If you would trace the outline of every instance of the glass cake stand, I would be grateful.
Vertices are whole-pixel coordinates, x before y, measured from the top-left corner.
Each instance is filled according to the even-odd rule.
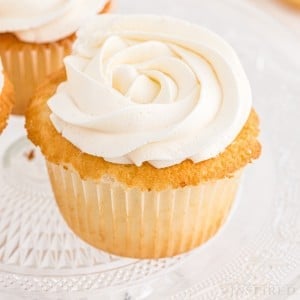
[[[97,250],[87,245],[72,234],[59,214],[51,192],[43,160],[38,151],[25,139],[24,122],[22,118],[12,117],[8,127],[0,138],[0,300],[24,299],[37,300],[49,299],[53,300],[144,299],[262,299],[275,300],[300,298],[300,170],[300,137],[299,133],[300,111],[300,45],[292,34],[286,31],[269,16],[255,9],[249,2],[237,0],[196,0],[148,1],[118,0],[119,12],[140,12],[172,15],[185,18],[213,29],[231,43],[237,51],[245,67],[253,88],[254,104],[261,118],[263,153],[261,159],[247,169],[239,195],[229,219],[217,235],[203,246],[185,255],[161,260],[139,260],[119,258]]]

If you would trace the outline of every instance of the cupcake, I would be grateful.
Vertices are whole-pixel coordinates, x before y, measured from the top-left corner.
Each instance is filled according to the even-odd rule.
[[[35,145],[39,146],[46,159],[52,186],[59,209],[70,228],[82,239],[94,247],[121,256],[140,258],[158,258],[172,256],[188,251],[202,244],[213,236],[225,221],[232,206],[244,167],[259,156],[261,147],[257,139],[259,128],[258,116],[252,107],[251,89],[248,80],[236,54],[228,44],[209,30],[174,18],[145,15],[124,16],[104,15],[96,17],[80,30],[71,55],[64,59],[65,68],[50,77],[37,91],[28,109],[26,124],[29,137]]]
[[[27,105],[37,85],[48,75],[62,67],[62,61],[64,56],[70,53],[71,46],[74,39],[74,33],[78,28],[82,24],[90,17],[100,12],[106,12],[110,7],[111,3],[106,0],[70,1],[53,0],[37,1],[30,0],[14,1],[0,1],[0,57],[2,57],[3,66],[15,86],[16,98],[16,103],[13,112],[16,114],[24,114]]]
[[[6,126],[7,125],[7,121],[11,112],[13,105],[13,101],[14,97],[12,84],[10,82],[5,74],[4,75],[2,64],[0,58],[0,134]]]

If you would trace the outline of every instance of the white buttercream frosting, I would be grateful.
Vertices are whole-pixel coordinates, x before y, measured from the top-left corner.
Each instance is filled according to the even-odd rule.
[[[107,2],[107,0],[0,0],[0,32],[12,32],[21,40],[27,42],[33,42],[42,43],[56,41],[72,34],[89,18],[95,15],[102,10]]]
[[[189,159],[196,163],[216,156],[232,143],[245,124],[251,109],[251,91],[249,83],[237,56],[231,47],[218,36],[206,29],[174,18],[143,15],[123,16],[113,15],[97,16],[78,32],[78,38],[74,45],[73,54],[65,59],[67,80],[60,85],[55,95],[49,100],[48,105],[52,111],[51,120],[57,130],[68,140],[83,152],[103,158],[107,161],[122,164],[134,164],[138,166],[147,161],[157,168],[167,167]]]

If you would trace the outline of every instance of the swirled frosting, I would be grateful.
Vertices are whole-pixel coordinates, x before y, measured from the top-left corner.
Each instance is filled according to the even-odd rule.
[[[101,157],[110,162],[122,164],[134,164],[138,166],[147,161],[156,168],[162,168],[177,164],[187,159],[196,163],[216,156],[225,150],[228,145],[232,143],[246,122],[252,106],[250,86],[239,60],[232,48],[218,36],[204,28],[174,18],[143,15],[124,16],[112,15],[96,17],[78,32],[78,38],[74,45],[73,54],[65,59],[67,80],[60,85],[56,93],[47,103],[52,111],[51,120],[57,130],[68,140],[83,152]]]
[[[74,33],[87,19],[101,11],[107,2],[107,0],[22,0],[0,0],[0,32],[12,32],[21,40],[27,42],[35,42],[39,43],[52,42],[66,37]]]

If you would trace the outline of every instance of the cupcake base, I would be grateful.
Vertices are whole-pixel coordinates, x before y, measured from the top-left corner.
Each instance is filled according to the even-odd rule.
[[[241,172],[237,172],[234,176],[211,182],[202,183],[197,186],[189,186],[182,188],[159,191],[145,191],[138,188],[129,188],[109,178],[103,177],[100,181],[82,180],[78,174],[62,166],[47,162],[48,169],[53,189],[59,209],[70,228],[84,241],[97,248],[119,256],[138,258],[159,258],[173,256],[190,250],[202,244],[216,234],[226,219],[236,195],[239,183]]]

